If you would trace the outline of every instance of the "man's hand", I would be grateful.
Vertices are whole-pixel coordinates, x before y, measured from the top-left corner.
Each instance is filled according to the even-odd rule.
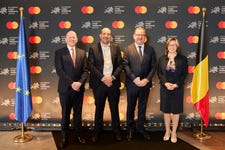
[[[81,83],[79,82],[73,82],[71,86],[73,90],[74,90],[78,92],[80,91],[80,89]]]
[[[107,87],[111,87],[113,83],[112,84],[113,79],[112,76],[104,76],[101,80]]]

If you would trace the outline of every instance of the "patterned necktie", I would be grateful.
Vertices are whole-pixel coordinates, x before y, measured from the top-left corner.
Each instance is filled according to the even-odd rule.
[[[139,55],[142,62],[143,57],[142,50],[141,51],[141,46],[138,46],[139,51]]]
[[[76,57],[75,52],[73,47],[72,49],[71,47],[72,55],[72,60],[75,67]]]

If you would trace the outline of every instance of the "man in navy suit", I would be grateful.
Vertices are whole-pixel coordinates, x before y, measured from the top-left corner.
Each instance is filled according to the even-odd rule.
[[[75,140],[82,144],[86,143],[85,139],[80,137],[81,123],[82,108],[84,92],[84,85],[88,75],[87,60],[85,51],[76,47],[76,43],[78,42],[77,34],[73,31],[67,32],[65,40],[67,44],[66,46],[60,49],[55,52],[55,66],[57,74],[59,77],[58,89],[61,107],[62,109],[62,117],[61,126],[62,140],[59,147],[64,148],[68,144],[69,132],[70,117],[71,109],[73,108],[74,129],[75,131]]]
[[[120,94],[120,89],[119,91],[120,83],[120,74],[122,70],[123,66],[122,62],[121,53],[119,46],[111,42],[112,37],[111,36],[111,30],[108,28],[103,28],[99,34],[100,42],[95,44],[89,48],[89,53],[88,58],[90,73],[90,86],[93,90],[95,101],[95,122],[94,133],[92,137],[92,141],[95,142],[99,140],[100,134],[102,130],[103,122],[103,116],[106,99],[108,98],[109,105],[111,113],[112,123],[112,129],[114,132],[116,141],[122,141],[120,130],[120,124],[118,107]]]
[[[150,140],[150,136],[145,131],[144,126],[146,119],[146,108],[151,86],[152,88],[152,79],[156,70],[156,61],[154,48],[149,45],[145,43],[146,37],[146,31],[143,27],[139,27],[134,30],[133,37],[134,43],[130,44],[124,51],[124,68],[126,72],[126,81],[125,81],[127,93],[127,132],[128,132],[127,136],[127,140],[130,141],[133,137],[133,133],[135,128],[134,117],[135,108],[138,100],[138,118],[136,124],[136,129],[146,140]]]

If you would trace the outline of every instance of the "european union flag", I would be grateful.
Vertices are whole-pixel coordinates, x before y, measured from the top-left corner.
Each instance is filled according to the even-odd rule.
[[[15,119],[25,124],[30,115],[32,111],[32,105],[30,87],[30,82],[29,65],[28,60],[27,53],[26,36],[24,28],[24,19],[25,18],[21,17],[20,22],[19,32],[18,41],[17,64],[16,71],[16,87],[15,106]]]

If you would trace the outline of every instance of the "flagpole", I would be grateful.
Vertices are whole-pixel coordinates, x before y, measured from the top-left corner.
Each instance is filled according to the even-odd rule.
[[[200,132],[194,133],[193,136],[194,137],[198,140],[202,141],[207,140],[211,138],[211,136],[203,132],[203,125],[204,127],[203,122],[202,118],[201,117],[201,122],[200,127],[201,125]],[[204,20],[205,18],[206,8],[202,8],[203,18]]]
[[[14,142],[17,143],[22,143],[26,142],[31,141],[33,137],[31,135],[27,134],[24,133],[24,123],[20,123],[22,124],[21,129],[21,135],[19,135],[15,137],[14,138]],[[20,12],[20,18],[21,20],[23,16],[23,12],[24,8],[22,7],[19,8]]]

